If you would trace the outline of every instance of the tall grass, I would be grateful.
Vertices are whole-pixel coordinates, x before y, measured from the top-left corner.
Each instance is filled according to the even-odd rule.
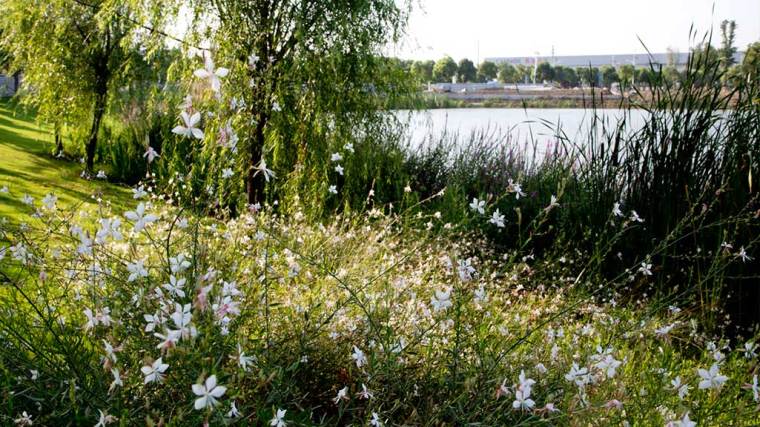
[[[757,267],[734,263],[729,266],[713,266],[714,254],[723,252],[728,260],[742,248],[752,258],[758,254],[754,248],[760,228],[756,213],[760,206],[752,180],[759,173],[756,159],[760,158],[760,111],[757,107],[760,90],[755,82],[744,81],[731,88],[722,87],[723,71],[718,61],[701,54],[690,61],[681,81],[671,82],[658,70],[638,91],[638,97],[621,105],[620,119],[611,121],[592,106],[585,132],[571,138],[555,123],[543,123],[555,134],[556,145],[542,148],[532,137],[522,141],[488,128],[465,136],[448,134],[429,138],[421,145],[406,151],[403,169],[422,198],[446,189],[447,197],[439,198],[431,205],[453,223],[467,224],[484,231],[499,248],[516,249],[529,237],[540,240],[534,251],[587,250],[602,246],[612,206],[617,203],[645,219],[633,234],[608,250],[619,255],[599,262],[600,273],[608,275],[624,263],[639,260],[667,239],[673,240],[655,261],[665,278],[654,291],[692,297],[718,324],[723,320],[714,315],[717,305],[725,301],[739,324],[749,325],[760,320],[759,313],[749,307],[757,304],[758,293],[748,286],[759,277]],[[507,216],[507,227],[498,233],[485,221],[473,222],[467,205],[472,198],[488,199]],[[529,228],[521,219],[533,218],[547,207],[551,193],[560,196],[561,207],[552,211],[539,231]],[[504,192],[512,182],[520,182],[528,200],[519,200]],[[631,120],[634,114],[643,120]]]

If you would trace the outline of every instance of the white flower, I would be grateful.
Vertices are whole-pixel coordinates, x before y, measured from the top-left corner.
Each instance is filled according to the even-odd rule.
[[[340,175],[344,175],[344,168],[340,165],[336,165],[335,167],[335,171]]]
[[[751,359],[757,356],[756,351],[758,347],[757,344],[754,343],[750,341],[744,344],[744,357],[747,359]]]
[[[683,400],[684,397],[688,395],[689,388],[688,384],[682,383],[681,377],[677,376],[675,379],[671,380],[671,384],[674,390],[678,392],[679,399]]]
[[[109,392],[113,391],[117,386],[123,386],[123,383],[121,379],[119,370],[115,368],[111,368],[111,372],[114,379],[110,385],[109,388]]]
[[[457,271],[460,281],[465,282],[471,281],[473,278],[473,276],[476,272],[475,268],[471,264],[471,259],[467,258],[469,259],[463,260],[459,259],[457,267]]]
[[[0,188],[0,193],[5,193],[5,194],[9,193],[9,189],[7,185],[5,185]]]
[[[490,223],[495,225],[499,228],[504,228],[505,226],[505,217],[504,215],[500,213],[499,209],[497,208],[493,213],[490,219],[489,220]]]
[[[270,422],[270,426],[275,427],[286,427],[287,425],[284,419],[286,413],[286,409],[277,409],[276,413],[273,418]]]
[[[165,334],[157,333],[153,335],[162,340],[155,348],[162,349],[162,350],[171,348],[175,346],[177,342],[181,339],[181,331],[177,330],[169,330],[167,329]]]
[[[337,395],[333,400],[336,405],[340,403],[343,400],[348,400],[347,394],[348,392],[348,388],[346,385],[345,387],[339,390]]]
[[[117,419],[117,418],[102,411],[103,410],[98,410],[99,412],[99,420],[97,424],[93,427],[104,427],[108,424],[114,423]]]
[[[354,152],[354,148],[352,143],[347,143],[346,145],[345,143],[344,149],[349,152],[352,153]]]
[[[616,369],[623,363],[617,360],[608,353],[606,356],[596,363],[595,367],[605,373],[607,377],[611,378],[615,377],[616,373]]]
[[[361,387],[363,387],[361,391],[357,393],[357,396],[361,399],[368,400],[374,397],[373,393],[367,388],[365,384],[362,383]]]
[[[171,294],[181,298],[185,298],[185,293],[183,289],[184,284],[186,283],[186,279],[182,278],[178,279],[173,275],[170,275],[170,283],[164,284],[163,287],[165,289]]]
[[[237,345],[238,349],[238,357],[236,358],[240,367],[247,372],[249,369],[249,365],[252,365],[255,361],[255,357],[251,356],[246,356],[243,351],[242,346],[238,343]]]
[[[557,196],[553,195],[551,195],[550,202],[549,206],[547,206],[546,210],[550,210],[552,209],[560,206],[558,202],[558,200]]]
[[[55,210],[56,206],[57,198],[53,193],[46,195],[42,200],[43,205],[44,205],[47,210]]]
[[[120,232],[121,221],[119,218],[115,217],[111,219],[106,218],[102,218],[99,220],[100,224],[100,227],[96,234],[96,243],[100,244],[104,244],[109,236],[115,241],[119,241],[123,238],[121,231]]]
[[[153,315],[149,314],[144,314],[144,319],[147,323],[147,324],[144,330],[147,332],[151,332],[155,330],[156,326],[161,325],[163,322],[162,318],[157,314]]]
[[[584,367],[580,368],[577,363],[573,363],[571,369],[569,373],[565,375],[565,379],[570,382],[574,382],[578,387],[582,388],[591,382],[591,378],[588,372],[588,369]]]
[[[525,197],[525,193],[522,190],[521,186],[519,183],[515,183],[511,178],[510,180],[509,178],[507,191],[510,192],[515,193],[515,196],[518,201],[520,197]]]
[[[37,380],[39,376],[39,374],[38,370],[30,370],[31,376],[31,380]]]
[[[146,158],[149,164],[153,162],[156,158],[160,157],[160,155],[155,151],[153,147],[149,146],[148,146],[146,151],[144,155]]]
[[[651,276],[652,274],[651,269],[653,264],[645,262],[642,262],[640,267],[638,271],[642,273],[645,276]]]
[[[175,257],[169,257],[170,265],[170,269],[172,273],[179,273],[183,272],[188,269],[192,264],[186,259],[184,254],[180,253]]]
[[[620,208],[621,204],[619,202],[615,202],[613,206],[612,214],[617,217],[621,217],[624,216],[624,215]]]
[[[668,422],[665,427],[695,427],[697,426],[696,422],[690,421],[689,416],[687,412],[683,417],[682,419],[675,421]]]
[[[659,328],[655,330],[655,335],[661,338],[662,338],[666,337],[677,324],[673,322],[673,324],[666,325]]]
[[[32,260],[32,256],[26,248],[26,246],[20,242],[10,247],[10,250],[13,258],[23,264],[27,264]]]
[[[262,156],[260,161],[258,165],[256,167],[256,171],[254,174],[254,176],[258,175],[258,173],[262,173],[264,176],[266,182],[269,182],[270,178],[274,178],[275,177],[275,173],[271,170],[267,168],[267,164],[264,157]]]
[[[210,54],[205,52],[204,53],[205,63],[203,69],[199,69],[194,72],[194,75],[199,78],[208,80],[213,91],[219,94],[221,87],[221,83],[220,78],[226,77],[229,73],[229,69],[220,67],[220,68],[215,69],[214,63]]]
[[[25,411],[23,411],[19,418],[15,419],[14,422],[15,425],[20,427],[23,426],[32,426],[33,424],[32,417]]]
[[[445,310],[453,305],[451,301],[451,291],[448,289],[444,289],[446,290],[440,291],[436,290],[434,295],[431,299],[431,304],[435,311]]]
[[[144,384],[147,384],[151,382],[156,382],[161,383],[163,380],[163,373],[168,369],[169,365],[163,363],[161,358],[159,358],[150,365],[146,365],[141,368],[141,372],[143,373],[144,377]]]
[[[105,171],[101,170],[99,170],[96,176],[97,179],[106,179],[107,177]]]
[[[637,213],[635,210],[633,211],[631,211],[631,218],[630,218],[632,222],[636,222],[643,223],[644,221]]]
[[[143,186],[142,185],[137,188],[132,189],[133,197],[135,199],[140,199],[146,195],[147,195],[147,191],[146,193]]]
[[[206,379],[204,384],[192,384],[192,390],[195,395],[200,397],[194,401],[194,409],[199,410],[209,407],[213,409],[218,403],[217,399],[224,395],[226,391],[226,386],[217,385],[217,380],[215,375],[211,375]]]
[[[473,199],[469,206],[472,211],[475,211],[482,215],[483,214],[485,213],[485,201],[477,199],[478,198],[473,198]]]
[[[382,427],[383,425],[382,421],[379,419],[379,415],[376,412],[372,412],[372,417],[370,421],[370,425],[373,427]]]
[[[521,371],[519,378],[519,383],[515,390],[515,400],[513,403],[513,409],[530,410],[535,406],[535,402],[530,398],[532,390],[532,387],[535,383],[535,381],[526,377],[524,371]]]
[[[748,255],[743,245],[736,256],[742,260],[744,262],[751,261],[754,259]]]
[[[330,185],[328,189],[328,192],[332,194],[336,194],[338,193],[336,185]]]
[[[22,201],[25,205],[32,206],[34,201],[34,198],[31,196],[27,194],[24,194]]]
[[[135,211],[129,211],[125,213],[125,217],[130,220],[134,222],[133,228],[136,233],[140,232],[149,224],[156,221],[159,218],[155,215],[151,214],[145,214],[145,205],[141,201],[138,205]]]
[[[334,162],[339,162],[344,159],[343,158],[341,154],[336,152],[331,155],[331,161]]]
[[[355,361],[356,365],[358,368],[362,368],[367,362],[366,356],[365,355],[362,350],[357,347],[358,346],[353,346],[353,352],[351,356],[354,361]]]
[[[233,399],[230,406],[230,410],[226,413],[227,418],[236,418],[240,416],[240,413],[237,408],[236,405],[235,401]]]
[[[720,388],[729,378],[720,374],[718,364],[714,363],[709,370],[702,369],[698,369],[698,373],[702,380],[699,383],[699,389],[703,389]]]
[[[183,125],[179,125],[172,129],[172,132],[178,135],[189,137],[194,137],[198,139],[203,139],[204,135],[203,131],[196,126],[200,123],[201,117],[200,112],[196,112],[191,117],[187,112],[183,111],[180,115],[183,121]]]
[[[225,179],[231,178],[233,176],[233,172],[231,168],[224,168],[222,172],[222,178]]]
[[[132,282],[140,278],[144,278],[148,276],[148,272],[144,266],[145,260],[138,260],[133,263],[128,262],[126,268],[130,274],[127,280],[128,282]]]
[[[231,120],[228,120],[225,125],[220,131],[218,142],[221,146],[230,149],[233,153],[237,153],[237,145],[239,138],[232,127]]]

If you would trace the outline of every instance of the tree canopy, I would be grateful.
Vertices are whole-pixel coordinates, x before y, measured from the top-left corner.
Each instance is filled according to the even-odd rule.
[[[477,80],[480,82],[486,82],[491,81],[497,78],[498,74],[498,68],[496,64],[490,61],[484,61],[478,66],[477,73]]]
[[[477,70],[474,64],[471,60],[465,58],[459,61],[457,68],[457,80],[462,83],[467,82],[475,82],[477,78]]]
[[[451,57],[447,56],[442,58],[436,62],[433,71],[433,75],[436,82],[451,82],[452,78],[456,75],[458,70],[457,65]]]
[[[86,163],[88,171],[92,171],[101,121],[107,106],[109,91],[115,87],[119,76],[125,69],[125,62],[128,57],[124,48],[133,41],[128,35],[134,27],[134,21],[129,19],[131,12],[126,2],[103,0],[91,0],[87,2],[70,0],[6,0],[0,4],[0,26],[3,30],[0,46],[7,50],[11,57],[10,67],[12,71],[23,70],[25,85],[28,89],[28,95],[23,100],[38,107],[42,117],[58,126],[65,121],[81,121],[90,116],[92,120],[86,147]]]
[[[189,2],[175,0],[175,4],[192,4],[196,15],[188,41],[203,48],[201,55],[205,61],[213,57],[213,63],[206,67],[211,76],[221,66],[231,71],[223,76],[224,87],[198,99],[197,104],[221,101],[225,117],[203,120],[208,133],[225,134],[228,123],[240,139],[238,155],[231,156],[216,152],[216,143],[206,149],[205,166],[194,172],[212,173],[212,168],[233,167],[244,177],[247,202],[252,205],[266,201],[267,168],[272,168],[279,177],[286,177],[278,185],[300,186],[316,180],[324,183],[332,172],[328,167],[332,141],[348,141],[368,132],[358,130],[375,126],[384,119],[378,112],[379,103],[404,93],[404,77],[393,72],[401,67],[380,56],[380,50],[389,42],[397,40],[404,32],[410,5],[392,0],[329,0],[314,2],[295,0],[196,0]],[[190,61],[184,68],[188,92],[191,88],[191,71],[199,65]],[[225,103],[237,105],[237,110],[224,107]]]

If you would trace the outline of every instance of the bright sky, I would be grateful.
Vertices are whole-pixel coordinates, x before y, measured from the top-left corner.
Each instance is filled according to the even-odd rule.
[[[486,57],[515,56],[551,55],[553,45],[556,55],[569,55],[645,53],[637,35],[645,43],[651,52],[665,52],[669,46],[686,53],[691,45],[687,36],[692,23],[701,35],[714,28],[713,44],[720,45],[719,26],[723,19],[735,20],[737,24],[737,45],[741,51],[751,42],[760,40],[760,0],[458,0],[415,0],[415,10],[410,20],[407,37],[402,44],[389,48],[389,54],[407,59],[437,59],[447,54],[458,60],[465,57],[482,60]]]

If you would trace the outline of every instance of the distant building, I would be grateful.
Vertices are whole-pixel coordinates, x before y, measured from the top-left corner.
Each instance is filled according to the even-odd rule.
[[[21,81],[21,73],[17,73],[13,75],[0,74],[0,97],[13,96],[19,88]]]
[[[647,67],[651,64],[664,66],[673,65],[680,69],[685,68],[689,58],[689,53],[681,53],[673,52],[671,53],[633,54],[599,55],[551,56],[503,57],[486,58],[486,60],[496,63],[508,63],[514,65],[518,65],[533,66],[536,62],[540,63],[547,62],[553,65],[559,65],[574,68],[611,66],[618,67],[627,64],[633,65],[637,67]],[[735,56],[736,63],[741,63],[744,56],[744,52],[737,52]]]

